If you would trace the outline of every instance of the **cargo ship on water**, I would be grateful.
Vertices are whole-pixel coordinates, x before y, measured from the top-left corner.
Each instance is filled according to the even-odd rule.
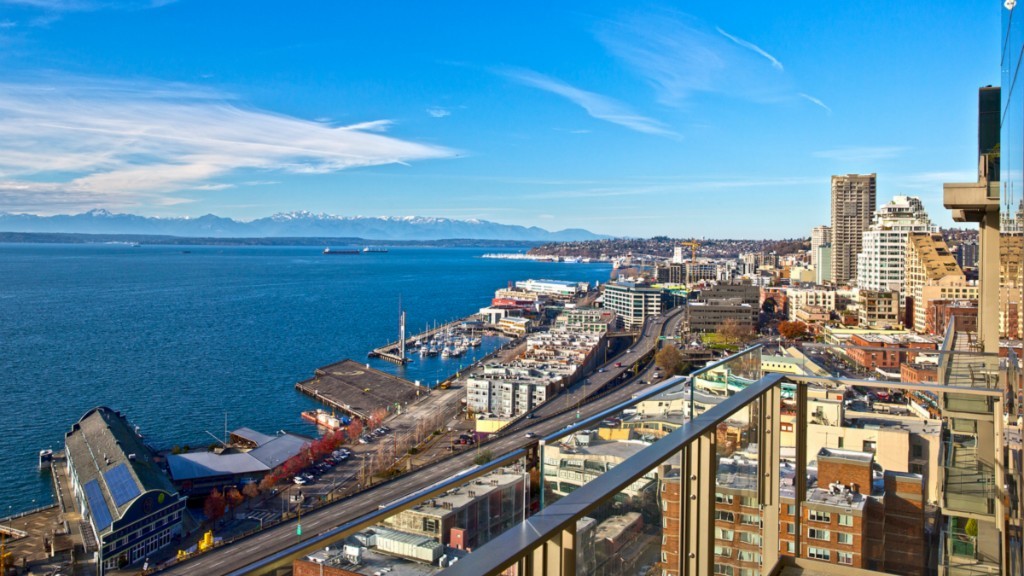
[[[329,430],[337,430],[350,424],[350,419],[345,416],[337,416],[322,409],[314,409],[316,410],[303,411],[300,416],[305,420]]]
[[[323,254],[328,255],[357,255],[361,252],[357,249],[333,249],[328,247],[323,250]]]

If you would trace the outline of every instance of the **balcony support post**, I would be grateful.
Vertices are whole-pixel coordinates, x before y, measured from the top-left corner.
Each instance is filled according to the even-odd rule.
[[[773,386],[762,396],[761,402],[759,430],[759,499],[761,518],[761,537],[762,573],[766,576],[772,573],[779,560],[779,546],[780,466],[781,456],[780,449],[782,394],[781,383]]]
[[[680,526],[682,532],[680,540],[683,545],[681,564],[686,568],[683,572],[689,576],[709,576],[713,573],[714,557],[714,533],[715,489],[718,459],[716,452],[715,429],[704,433],[684,448],[684,473],[681,479],[681,504],[683,511]]]
[[[796,388],[796,416],[795,427],[796,459],[796,472],[794,482],[794,522],[795,526],[794,545],[795,551],[794,556],[798,558],[802,556],[803,510],[802,505],[806,497],[807,485],[807,475],[806,470],[808,459],[807,449],[809,420],[808,407],[808,392],[806,384],[799,384]]]

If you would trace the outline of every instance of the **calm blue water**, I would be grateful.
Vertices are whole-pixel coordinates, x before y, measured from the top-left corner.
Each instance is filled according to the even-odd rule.
[[[189,247],[186,255],[179,247],[161,246],[0,244],[0,516],[52,501],[49,480],[35,471],[39,448],[61,448],[63,434],[87,409],[103,404],[125,412],[155,446],[206,445],[213,441],[204,431],[222,436],[226,411],[229,427],[247,426],[269,433],[282,429],[312,433],[298,413],[316,404],[293,390],[294,382],[311,377],[315,368],[345,358],[364,360],[369,349],[396,338],[398,301],[401,295],[411,333],[431,324],[465,316],[488,304],[495,290],[509,282],[533,277],[604,282],[611,271],[608,264],[556,264],[478,258],[486,250],[398,248],[384,254],[324,257],[316,247]],[[372,365],[415,381],[433,382],[457,368],[459,360],[432,360],[403,369],[377,360]]]

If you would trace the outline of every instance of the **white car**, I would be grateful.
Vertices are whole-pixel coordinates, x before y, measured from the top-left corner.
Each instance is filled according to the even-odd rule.
[[[527,432],[525,435],[526,438],[536,438],[537,435],[535,433],[531,432]]]
[[[304,485],[307,483],[306,479],[300,476],[296,476],[293,478],[293,482],[298,485]]]

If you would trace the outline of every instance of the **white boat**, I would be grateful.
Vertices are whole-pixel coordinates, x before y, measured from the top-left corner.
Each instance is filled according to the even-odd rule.
[[[442,349],[441,354],[441,358],[446,359],[450,357],[451,355],[451,349],[447,346],[446,346]]]

